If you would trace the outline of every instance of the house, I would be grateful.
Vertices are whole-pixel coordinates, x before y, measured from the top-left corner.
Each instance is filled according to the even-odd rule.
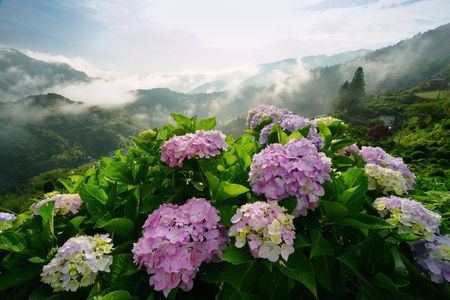
[[[380,117],[379,115],[379,120],[383,122],[384,126],[388,127],[392,127],[394,125],[395,121],[395,116],[387,115],[381,115]]]

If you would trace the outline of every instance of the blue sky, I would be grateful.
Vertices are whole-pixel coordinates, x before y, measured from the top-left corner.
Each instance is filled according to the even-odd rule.
[[[418,33],[450,22],[450,0],[307,0],[303,1],[287,0],[270,1],[266,0],[156,0],[152,1],[142,0],[125,1],[117,0],[87,0],[69,1],[47,0],[0,0],[0,44],[40,53],[42,57],[80,61],[103,69],[114,70],[131,74],[170,73],[192,70],[213,70],[315,54],[327,54],[363,48],[373,49],[392,44]]]

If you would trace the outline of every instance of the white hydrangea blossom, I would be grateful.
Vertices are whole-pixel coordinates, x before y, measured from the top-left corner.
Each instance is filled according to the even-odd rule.
[[[97,234],[94,236],[80,236],[71,238],[59,248],[55,257],[51,260],[49,264],[45,265],[41,274],[41,281],[48,284],[56,291],[75,291],[80,287],[84,287],[93,284],[99,271],[110,272],[109,268],[112,263],[113,258],[110,254],[113,246],[112,241],[108,234]]]

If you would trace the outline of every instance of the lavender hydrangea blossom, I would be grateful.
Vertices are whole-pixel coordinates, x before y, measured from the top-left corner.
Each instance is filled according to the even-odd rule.
[[[110,254],[113,246],[111,238],[106,234],[97,234],[94,236],[83,236],[73,237],[68,240],[59,248],[55,257],[48,264],[44,266],[41,275],[41,281],[48,284],[56,291],[75,291],[80,287],[88,286],[94,283],[97,275],[100,271],[105,272],[110,272],[109,268],[112,263],[113,258]]]
[[[450,236],[436,236],[433,241],[420,241],[414,242],[410,245],[415,256],[416,261],[423,269],[427,271],[430,276],[430,278],[433,282],[440,283],[446,281],[450,283]]]
[[[236,213],[231,220],[233,224],[230,229],[229,235],[235,237],[235,246],[240,249],[248,242],[249,247],[252,254],[255,258],[265,258],[272,262],[278,261],[280,255],[287,262],[289,255],[294,252],[293,244],[295,237],[295,229],[293,223],[293,216],[286,213],[286,209],[281,207],[275,202],[260,202],[246,204],[237,209]]]
[[[348,156],[352,157],[353,158],[351,155],[353,153],[359,153],[359,149],[357,145],[356,144],[352,144],[352,145],[347,146],[338,150],[337,153],[341,155]]]
[[[316,124],[309,119],[300,117],[285,109],[279,109],[275,107],[266,105],[261,105],[249,111],[247,127],[254,130],[263,120],[263,117],[267,117],[272,119],[272,122],[261,129],[259,140],[259,144],[266,144],[270,132],[275,124],[280,125],[285,130],[292,133],[306,126],[311,126],[307,136],[308,139],[312,141],[315,146],[319,148],[323,147],[324,143],[323,139],[319,136]]]
[[[209,158],[214,157],[220,154],[221,150],[227,150],[227,145],[225,141],[225,136],[222,132],[214,130],[212,131],[197,130],[195,134],[188,134],[181,136],[175,136],[164,143],[161,149],[161,160],[171,167],[182,167],[184,159],[199,158]]]
[[[286,115],[292,114],[291,112],[285,109],[281,109],[274,106],[268,105],[259,105],[249,110],[247,120],[247,128],[251,129],[255,129],[265,118],[268,118],[275,122]]]
[[[8,221],[16,219],[16,215],[11,213],[4,212],[0,212],[0,222]]]
[[[324,196],[324,189],[322,185],[325,181],[330,181],[331,161],[324,153],[318,152],[316,147],[308,139],[302,138],[289,141],[286,145],[276,144],[270,145],[254,156],[250,169],[249,176],[249,181],[253,191],[258,195],[262,194],[269,200],[274,200],[278,201],[290,196],[295,196],[297,199],[297,205],[293,213],[294,216],[305,215],[309,209],[313,209],[318,206],[319,197]]]
[[[165,204],[149,215],[143,227],[143,235],[133,247],[134,260],[137,266],[144,267],[151,276],[149,282],[158,291],[162,291],[166,297],[170,291],[177,286],[186,291],[192,289],[193,281],[200,266],[203,262],[215,261],[221,258],[226,247],[228,240],[223,231],[218,212],[205,198],[192,198],[183,205]]]
[[[46,194],[47,198],[31,205],[30,209],[32,210],[34,215],[38,215],[40,207],[51,201],[55,202],[54,210],[54,214],[67,215],[70,211],[73,215],[77,213],[83,202],[78,194],[61,194],[49,193],[51,194]]]
[[[367,164],[374,164],[379,166],[385,168],[400,172],[402,177],[404,178],[405,186],[405,190],[411,190],[413,185],[415,181],[415,175],[410,171],[405,163],[404,163],[402,158],[393,157],[387,153],[380,147],[369,147],[363,146],[359,152],[359,153]]]
[[[433,240],[436,234],[439,233],[439,229],[441,217],[439,214],[427,209],[419,202],[406,198],[402,198],[394,196],[389,197],[382,197],[378,198],[374,201],[373,206],[382,217],[387,217],[387,221],[398,228],[399,233],[406,233],[415,235],[419,237],[422,237],[427,240]]]

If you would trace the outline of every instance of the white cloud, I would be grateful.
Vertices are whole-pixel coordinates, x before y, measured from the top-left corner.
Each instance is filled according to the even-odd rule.
[[[47,62],[54,63],[64,63],[68,64],[75,69],[81,71],[85,72],[88,76],[93,77],[109,78],[114,75],[111,72],[94,67],[92,64],[85,59],[80,57],[70,57],[62,55],[54,55],[42,52],[34,51],[27,49],[20,50],[25,54],[35,59]]]

